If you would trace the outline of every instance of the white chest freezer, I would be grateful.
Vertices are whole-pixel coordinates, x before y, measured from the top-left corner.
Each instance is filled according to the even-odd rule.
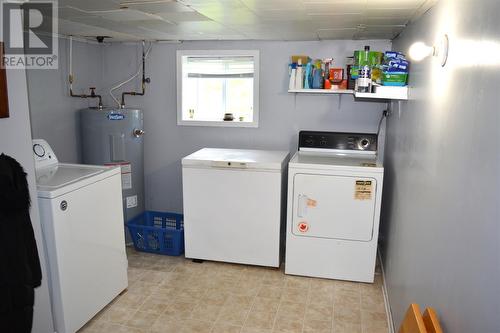
[[[280,263],[280,228],[285,216],[284,207],[286,179],[285,170],[289,152],[281,151],[274,151],[204,148],[182,159],[185,242],[185,253],[187,258],[277,267]]]

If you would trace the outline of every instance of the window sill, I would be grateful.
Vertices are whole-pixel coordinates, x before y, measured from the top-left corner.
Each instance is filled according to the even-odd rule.
[[[191,120],[193,121],[185,120],[181,120],[177,122],[178,127],[179,126],[191,126],[214,127],[231,127],[254,128],[258,128],[258,122],[250,122],[228,121],[199,121]]]

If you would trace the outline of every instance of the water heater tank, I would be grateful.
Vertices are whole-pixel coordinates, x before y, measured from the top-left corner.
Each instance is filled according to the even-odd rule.
[[[128,221],[144,211],[144,173],[143,112],[138,109],[125,109],[105,108],[101,110],[94,108],[88,108],[80,111],[81,121],[83,163],[97,165],[112,165],[121,166],[123,203],[125,221]]]

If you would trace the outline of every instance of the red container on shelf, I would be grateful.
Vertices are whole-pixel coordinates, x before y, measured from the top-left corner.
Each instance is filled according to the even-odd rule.
[[[344,79],[344,81],[343,79],[339,85],[339,89],[342,90],[346,90],[348,87],[348,80]]]
[[[330,68],[330,73],[329,77],[331,82],[334,84],[338,84],[342,82],[343,78],[343,68]]]
[[[324,89],[330,89],[332,88],[332,84],[330,79],[325,79],[324,82]]]

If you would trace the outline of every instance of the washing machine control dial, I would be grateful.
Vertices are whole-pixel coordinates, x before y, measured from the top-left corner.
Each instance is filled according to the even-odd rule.
[[[33,146],[33,150],[36,156],[40,157],[40,158],[45,156],[45,152],[46,154],[44,147],[40,144],[34,144]]]

